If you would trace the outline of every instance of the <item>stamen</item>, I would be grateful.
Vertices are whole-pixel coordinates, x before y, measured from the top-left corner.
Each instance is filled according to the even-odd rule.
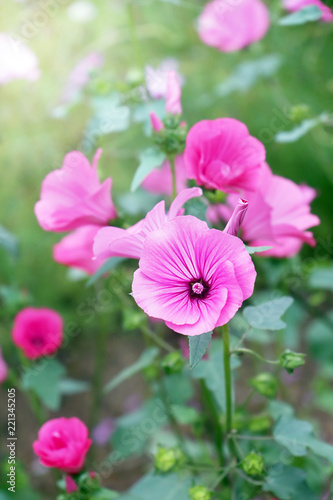
[[[201,295],[204,291],[205,288],[203,284],[199,282],[195,282],[197,283],[192,284],[192,292],[198,295]]]

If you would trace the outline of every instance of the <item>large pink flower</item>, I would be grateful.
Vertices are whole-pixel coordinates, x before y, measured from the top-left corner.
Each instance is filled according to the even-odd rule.
[[[44,230],[58,232],[72,230],[84,225],[94,224],[99,225],[106,225],[110,219],[115,218],[117,214],[111,199],[111,187],[112,181],[110,177],[101,184],[98,178],[97,166],[102,150],[98,149],[91,166],[86,157],[81,152],[73,151],[65,156],[63,167],[48,174],[42,183],[41,198],[35,205],[35,213],[39,223]]]
[[[332,10],[321,1],[319,0],[283,0],[283,6],[288,10],[292,12],[298,11],[306,7],[314,5],[318,7],[322,12],[322,17],[321,19],[325,22],[333,22],[333,14]]]
[[[32,52],[30,48],[20,41],[5,33],[0,33],[0,85],[16,80],[21,79],[32,81],[37,80],[40,76],[39,64],[36,55]]]
[[[85,424],[77,418],[64,418],[63,417],[50,420],[41,427],[38,434],[38,440],[33,443],[33,450],[40,459],[40,461],[44,466],[56,468],[66,473],[73,474],[78,473],[83,467],[86,455],[91,445],[92,440],[88,438],[88,430]]]
[[[198,184],[210,189],[216,189],[227,192],[240,191],[247,189],[254,190],[261,167],[265,159],[265,149],[262,143],[250,135],[245,124],[235,119],[230,118],[214,119],[197,122],[190,130],[187,137],[184,157],[188,178],[195,179]]]
[[[192,216],[181,216],[164,224],[161,229],[153,232],[145,239],[138,269],[134,274],[132,290],[135,301],[150,317],[164,320],[168,327],[179,333],[187,335],[198,335],[209,331],[228,322],[242,305],[243,301],[252,295],[256,274],[252,261],[242,241],[238,238],[214,229],[209,229],[206,223]]]
[[[45,308],[37,308],[27,307],[19,312],[15,318],[12,333],[13,343],[23,350],[25,356],[30,359],[35,359],[44,356],[50,355],[57,351],[61,345],[63,338],[63,322],[62,318],[56,311]]]
[[[259,40],[264,37],[269,27],[270,22],[268,10],[264,3],[259,0],[238,0],[230,2],[230,0],[214,0],[207,4],[199,18],[198,29],[200,38],[205,44],[215,47],[219,50],[225,52],[230,52],[237,51]]]
[[[89,274],[94,274],[101,266],[104,262],[104,259],[94,258],[93,251],[93,242],[97,233],[101,228],[101,226],[91,225],[82,226],[63,238],[62,240],[53,247],[53,257],[55,261],[63,265],[80,269]]]
[[[166,214],[164,201],[159,202],[146,216],[145,218],[130,228],[126,229],[115,227],[106,227],[101,229],[95,238],[93,247],[94,255],[99,258],[104,259],[117,256],[136,259],[140,258],[144,242],[148,234],[160,228],[169,220],[183,214],[182,207],[189,199],[203,195],[201,188],[190,188],[182,191],[171,204],[168,214]]]
[[[172,174],[169,160],[165,160],[161,166],[152,170],[140,185],[146,190],[152,193],[170,196],[172,195]],[[175,159],[175,163],[176,183],[177,193],[179,193],[187,187],[187,175],[183,155],[178,155]]]
[[[254,246],[270,246],[274,247],[262,254],[277,257],[290,257],[299,252],[304,242],[312,246],[316,245],[312,233],[308,229],[321,223],[319,218],[311,213],[310,203],[316,195],[315,190],[305,185],[299,186],[290,180],[273,174],[267,164],[263,166],[256,193],[248,191],[245,195],[249,202],[249,207],[242,223],[242,238]],[[237,196],[232,194],[227,197],[227,205],[211,206],[206,214],[212,223],[216,223],[219,218],[227,221],[233,208],[237,202]]]

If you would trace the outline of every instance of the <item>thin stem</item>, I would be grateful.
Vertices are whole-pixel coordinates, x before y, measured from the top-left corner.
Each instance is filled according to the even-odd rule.
[[[176,174],[175,161],[175,157],[170,155],[169,160],[171,168],[172,176],[172,200],[174,200],[177,194],[177,189]]]
[[[242,470],[236,468],[235,471],[237,473],[244,479],[250,483],[256,485],[261,485],[266,484],[262,481],[255,480],[246,475]]]
[[[256,352],[250,349],[244,348],[238,348],[232,350],[231,354],[238,353],[245,353],[250,354],[256,357],[260,360],[266,363],[276,365],[280,363],[280,361],[278,360],[268,360],[264,358]]]
[[[212,433],[214,434],[215,442],[217,453],[219,459],[219,463],[222,465],[224,464],[223,449],[223,438],[221,426],[218,413],[213,399],[211,394],[203,380],[200,381],[202,392],[204,397],[210,413],[213,420],[213,424]]]
[[[95,371],[93,381],[92,393],[93,397],[92,401],[90,421],[90,426],[91,428],[97,424],[100,414],[102,402],[103,394],[103,380],[107,357],[107,337],[108,339],[107,329],[101,327],[100,324],[96,336],[96,356]]]
[[[152,331],[151,333],[150,329],[145,325],[141,327],[141,329],[145,336],[149,337],[152,340],[160,347],[170,352],[174,352],[176,349],[160,337],[156,336]]]
[[[235,445],[233,441],[230,437],[233,427],[233,423],[232,390],[232,382],[230,362],[230,339],[229,328],[228,324],[222,326],[223,353],[224,369],[225,387],[226,409],[226,434],[228,439],[228,443],[231,454],[237,458],[237,451]]]
[[[244,435],[234,434],[231,436],[235,439],[254,440],[262,441],[267,440],[274,440],[274,437],[272,436],[250,436]]]

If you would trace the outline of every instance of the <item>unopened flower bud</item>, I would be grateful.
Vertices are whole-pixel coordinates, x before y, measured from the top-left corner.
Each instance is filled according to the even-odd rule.
[[[157,452],[155,456],[155,469],[160,472],[168,472],[177,468],[183,464],[185,460],[185,458],[182,452],[179,448],[171,448],[167,449],[159,446]]]
[[[164,124],[156,114],[155,112],[150,112],[150,119],[151,125],[152,127],[155,132],[159,132],[160,130],[164,129]]]
[[[229,234],[233,236],[237,236],[248,208],[248,202],[245,200],[240,198],[223,232]]]
[[[178,76],[176,71],[169,71],[167,75],[167,79],[166,102],[166,112],[174,115],[178,115],[182,114],[181,97],[181,87],[179,81]]]
[[[189,491],[189,496],[190,500],[210,500],[211,498],[211,492],[204,486],[197,485],[199,486],[197,486],[192,487]]]
[[[258,475],[262,473],[264,468],[264,462],[263,457],[253,452],[251,452],[243,459],[242,466],[245,473],[251,476],[254,475]]]
[[[79,491],[78,490],[78,487],[72,476],[68,475],[67,474],[65,478],[66,492],[68,494]]]
[[[182,371],[184,364],[184,359],[183,359],[180,351],[176,351],[168,354],[163,358],[162,362],[162,366],[167,374],[178,373]]]
[[[272,399],[276,397],[278,389],[278,383],[275,377],[270,373],[263,372],[251,379],[250,383],[253,388],[260,394],[265,397]]]
[[[296,353],[289,350],[286,350],[281,354],[280,359],[280,364],[288,373],[292,374],[295,369],[300,366],[305,364],[305,357],[306,355],[302,353]]]

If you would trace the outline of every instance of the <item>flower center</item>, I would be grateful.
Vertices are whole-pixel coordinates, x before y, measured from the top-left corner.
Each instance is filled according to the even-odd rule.
[[[207,285],[201,279],[193,283],[192,281],[190,284],[190,296],[194,298],[201,298],[205,297],[209,289]]]

